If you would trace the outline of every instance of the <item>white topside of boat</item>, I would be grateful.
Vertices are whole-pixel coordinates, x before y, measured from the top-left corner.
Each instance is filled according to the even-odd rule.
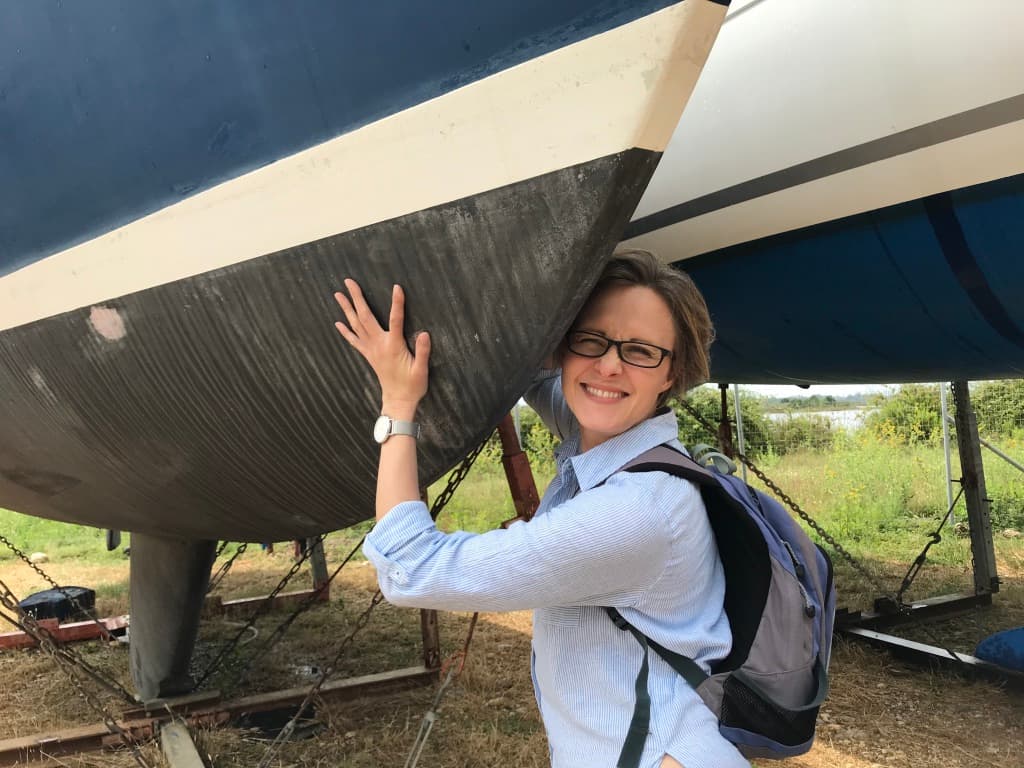
[[[731,189],[730,194],[705,200],[698,213],[638,240],[673,261],[775,233],[1024,172],[1024,4],[1016,0],[991,0],[981,3],[910,0],[883,4],[862,0],[814,3],[803,0],[735,0],[703,73],[658,170],[636,212],[634,220]]]

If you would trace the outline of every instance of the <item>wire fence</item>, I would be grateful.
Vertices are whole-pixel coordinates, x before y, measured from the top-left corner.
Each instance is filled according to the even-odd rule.
[[[872,471],[893,485],[902,486],[901,500],[909,514],[924,515],[935,513],[950,505],[961,473],[956,441],[953,398],[948,384],[901,384],[887,386],[881,391],[857,393],[843,396],[802,393],[783,397],[762,395],[753,389],[733,387],[726,394],[730,426],[740,450],[780,467],[816,467],[824,461],[847,475],[857,475],[860,463],[873,464]],[[993,529],[1011,538],[1024,529],[1024,379],[972,382],[970,392],[982,446]],[[690,394],[689,401],[708,418],[720,419],[722,394],[718,387],[704,387]],[[680,418],[682,440],[689,444],[709,441],[711,437],[683,414]]]

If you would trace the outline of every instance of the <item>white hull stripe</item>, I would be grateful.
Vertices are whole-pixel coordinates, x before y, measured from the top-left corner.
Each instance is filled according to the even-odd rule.
[[[717,32],[726,8],[705,0],[687,0],[641,19],[526,62],[225,183],[82,244],[22,268],[0,280],[0,330],[184,278],[609,155],[631,148],[664,150]]]
[[[690,200],[633,221],[624,236],[629,238],[769,194],[822,178],[981,131],[1024,120],[1024,93],[1016,96],[937,120],[803,162]],[[970,186],[976,182],[968,180],[958,186]]]
[[[869,211],[947,191],[990,181],[1024,172],[1024,121],[1018,121],[884,159],[749,199],[633,237],[626,242],[652,249],[667,261],[678,261],[733,245]]]

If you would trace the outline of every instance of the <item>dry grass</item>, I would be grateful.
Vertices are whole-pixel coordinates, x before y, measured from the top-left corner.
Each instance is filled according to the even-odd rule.
[[[795,768],[855,768],[928,766],[1020,768],[1024,761],[1024,694],[906,665],[870,648],[840,639],[833,654],[833,690],[821,717],[818,743],[809,755],[784,763]],[[478,627],[467,669],[447,698],[419,765],[452,768],[498,765],[530,768],[548,765],[546,743],[533,698],[528,669],[530,621],[527,613],[484,614]],[[285,745],[274,766],[351,766],[355,768],[403,764],[434,691],[422,689],[390,697],[344,704],[320,704],[317,719],[326,727],[309,739]],[[215,682],[237,694],[296,685],[308,680],[308,668],[324,664],[368,603],[374,591],[374,572],[365,562],[347,566],[330,602],[301,617],[284,641],[254,665],[246,678],[234,686],[239,663],[222,674]],[[0,653],[0,739],[94,722],[99,719],[69,689],[60,672],[38,651]],[[382,604],[341,662],[339,675],[346,676],[407,666],[418,662],[419,629],[417,613]],[[1010,551],[999,564],[1005,585],[993,608],[929,628],[965,651],[987,632],[1024,623],[1024,546]],[[214,766],[251,766],[260,760],[267,738],[254,730],[224,728],[200,733],[198,741]],[[288,552],[280,551],[272,557],[250,552],[231,573],[223,588],[226,598],[265,593],[288,567]],[[71,564],[50,564],[46,570],[63,583],[104,584],[99,601],[101,613],[123,612],[127,566],[77,569]],[[238,628],[215,619],[205,623],[196,659],[200,669]],[[91,643],[76,647],[124,681],[127,654],[124,648]],[[131,755],[119,753],[65,758],[51,765],[84,766],[134,766]],[[460,646],[469,618],[464,615],[443,615],[441,621],[446,652]],[[2,564],[0,576],[17,590],[30,591],[36,579],[23,565]],[[245,647],[243,654],[254,650],[283,616],[279,613],[258,623],[262,635]],[[923,575],[922,587],[964,579],[961,571]],[[878,572],[902,575],[903,565],[873,562]],[[337,563],[343,543],[328,548],[329,559]],[[149,762],[160,765],[158,751],[148,747]]]

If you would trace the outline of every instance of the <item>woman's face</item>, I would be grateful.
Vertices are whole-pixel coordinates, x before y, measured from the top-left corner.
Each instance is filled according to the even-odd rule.
[[[629,429],[652,415],[660,395],[671,387],[671,358],[666,357],[657,368],[636,367],[623,362],[616,347],[612,345],[600,358],[587,358],[566,350],[562,362],[562,377],[565,400],[581,426],[581,450],[587,450]],[[664,300],[650,288],[632,285],[609,287],[589,299],[572,330],[593,332],[615,340],[640,341],[670,350],[675,348],[675,329],[670,311]]]

